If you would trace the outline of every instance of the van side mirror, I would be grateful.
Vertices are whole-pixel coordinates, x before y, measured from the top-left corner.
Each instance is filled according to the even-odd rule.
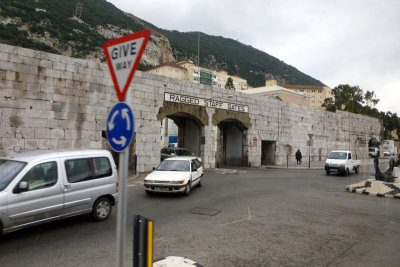
[[[17,192],[19,193],[28,191],[29,190],[28,185],[29,184],[25,181],[23,181],[19,183],[17,188]]]

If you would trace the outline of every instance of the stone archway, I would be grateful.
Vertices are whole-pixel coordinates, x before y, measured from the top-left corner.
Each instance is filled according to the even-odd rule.
[[[243,126],[243,127],[247,129],[251,128],[250,118],[248,113],[240,112],[229,111],[229,110],[216,109],[214,115],[213,113],[212,121],[213,125],[219,125],[222,121],[227,120],[232,120],[239,121],[237,122]]]
[[[201,124],[204,126],[208,125],[208,115],[206,111],[205,107],[192,105],[180,104],[181,103],[167,102],[165,101],[162,108],[161,106],[157,115],[157,119],[161,121],[164,118],[173,114],[180,113],[188,114],[190,115]]]
[[[204,126],[208,124],[208,115],[204,107],[168,102],[164,102],[164,105],[159,110],[157,117],[160,121],[167,119],[169,119],[166,127],[171,127],[171,121],[177,128],[177,143],[178,147],[186,148],[192,151],[197,156],[203,157],[204,153],[205,135]]]
[[[250,125],[250,119],[248,113],[243,113],[221,110],[216,110],[213,116],[213,122],[217,127],[217,142],[216,161],[218,165],[248,166],[247,142],[246,142],[248,133],[247,132]]]

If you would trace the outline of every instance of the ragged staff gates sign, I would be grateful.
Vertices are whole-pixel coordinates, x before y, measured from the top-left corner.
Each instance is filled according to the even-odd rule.
[[[165,101],[178,103],[185,104],[195,105],[213,108],[220,109],[222,109],[234,111],[248,113],[249,111],[248,106],[246,105],[239,104],[226,102],[217,100],[201,98],[197,97],[178,94],[166,92],[164,94],[164,99]]]

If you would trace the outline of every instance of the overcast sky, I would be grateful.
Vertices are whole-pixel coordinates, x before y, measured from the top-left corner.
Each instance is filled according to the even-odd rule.
[[[184,32],[191,31],[199,31],[207,34],[231,38],[250,45],[271,55],[315,78],[332,88],[340,84],[358,85],[363,90],[374,91],[380,101],[377,107],[380,111],[391,111],[400,115],[400,1],[396,0],[252,0],[245,1],[231,0],[134,0],[107,0],[123,11],[130,13],[160,28]]]

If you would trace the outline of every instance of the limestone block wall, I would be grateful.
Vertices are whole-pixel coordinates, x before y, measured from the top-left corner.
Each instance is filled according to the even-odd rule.
[[[107,64],[66,57],[23,48],[0,44],[0,156],[8,155],[22,151],[41,149],[80,148],[107,148],[103,132],[106,128],[106,122],[109,111],[118,102]],[[234,91],[136,71],[130,90],[129,100],[135,119],[135,136],[131,146],[131,152],[138,155],[138,171],[149,171],[159,163],[161,142],[161,121],[156,117],[164,103],[164,91],[249,105],[250,127],[247,131],[246,144],[256,139],[258,144],[250,146],[244,145],[250,166],[261,166],[261,146],[262,140],[276,141],[276,164],[284,164],[288,153],[293,155],[299,147],[306,157],[309,149],[307,145],[308,133],[314,134],[311,152],[313,160],[320,160],[332,149],[350,149],[360,157],[366,157],[368,140],[373,135],[379,136],[381,125],[377,119],[345,112],[333,113],[267,98],[259,98]],[[205,108],[208,115],[208,125],[204,126],[205,140],[200,149],[205,168],[212,168],[216,166],[218,127],[213,124],[212,117],[216,110],[212,108]]]

